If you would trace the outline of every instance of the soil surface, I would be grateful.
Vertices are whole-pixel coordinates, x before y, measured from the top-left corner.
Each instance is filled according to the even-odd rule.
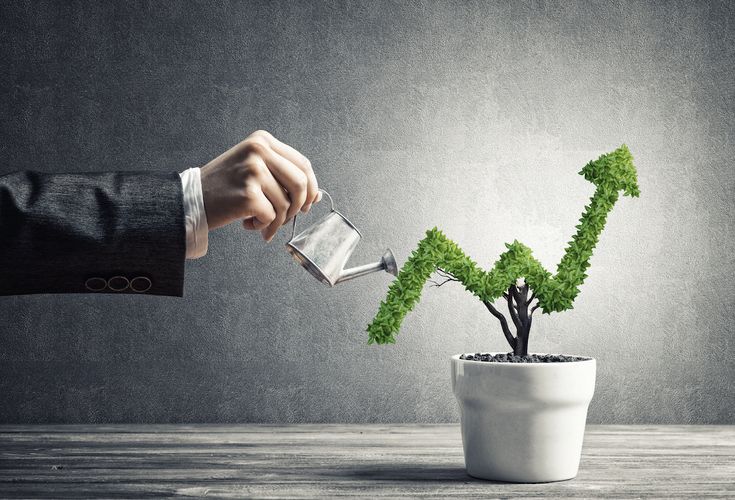
[[[569,362],[590,360],[590,358],[575,356],[544,354],[531,354],[524,356],[515,356],[512,352],[492,355],[487,353],[462,354],[459,358],[463,360],[487,362],[506,363],[548,363]]]

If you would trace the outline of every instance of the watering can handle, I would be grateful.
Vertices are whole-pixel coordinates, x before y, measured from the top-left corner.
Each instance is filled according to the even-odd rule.
[[[330,202],[330,209],[331,211],[335,211],[333,199],[329,193],[323,189],[319,189],[319,191],[328,197]],[[296,216],[295,214],[293,218],[292,229],[292,233],[290,238],[289,241],[293,240],[294,236],[295,236],[296,224]]]

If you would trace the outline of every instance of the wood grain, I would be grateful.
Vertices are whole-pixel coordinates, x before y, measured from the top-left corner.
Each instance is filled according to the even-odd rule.
[[[557,497],[570,498],[601,497],[720,498],[735,497],[735,428],[730,426],[588,426],[579,476],[574,480],[544,484],[493,483],[468,477],[464,469],[459,425],[318,425],[144,425],[0,426],[0,498],[39,497],[68,498],[142,498],[158,496],[268,497],[322,498],[336,496],[382,497]]]

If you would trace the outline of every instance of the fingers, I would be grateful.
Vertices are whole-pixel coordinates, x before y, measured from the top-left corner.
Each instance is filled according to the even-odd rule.
[[[290,219],[289,215],[292,205],[282,187],[267,170],[260,182],[261,186],[262,192],[270,203],[275,213],[275,217],[267,227],[262,228],[261,233],[264,239],[269,242],[272,240],[278,230],[286,221]]]
[[[300,170],[301,170],[306,177],[307,184],[306,187],[306,197],[302,206],[300,207],[303,212],[308,212],[312,204],[319,201],[318,183],[310,162],[304,155],[289,145],[282,142],[266,131],[257,131],[252,135],[257,135],[267,142],[270,147],[274,152],[290,162]],[[292,212],[296,213],[297,209]]]
[[[254,190],[252,194],[247,196],[249,204],[251,199],[259,212],[257,214],[247,210],[242,225],[247,229],[260,229],[265,241],[271,241],[280,227],[297,214],[300,210],[307,212],[313,203],[318,202],[321,198],[314,172],[308,159],[292,147],[281,142],[265,131],[256,131],[240,144],[233,157],[244,159],[245,173],[244,179],[246,191]]]
[[[248,230],[260,230],[270,225],[261,221],[255,217],[247,217],[242,222],[244,228]]]
[[[319,192],[318,183],[310,162],[305,156],[292,147],[271,136],[271,145],[274,151],[290,161],[305,174],[307,178],[306,199],[301,211],[308,212],[312,204],[318,201]]]
[[[290,204],[287,211],[285,220],[288,220],[296,214],[303,206],[306,200],[307,194],[307,179],[305,174],[291,162],[271,150],[266,150],[261,153],[268,167],[268,169],[277,182],[286,190]]]
[[[263,192],[259,184],[253,183],[246,188],[246,197],[248,204],[248,216],[243,221],[243,225],[246,229],[255,230],[259,230],[264,228],[270,226],[275,219],[277,215],[272,204]]]
[[[243,223],[243,227],[250,230],[261,230],[263,237],[266,241],[271,241],[277,231],[287,219],[289,209],[291,204],[285,191],[272,175],[270,169],[260,154],[251,156],[248,160],[248,171],[252,173],[252,177],[245,186],[245,196],[248,209]]]

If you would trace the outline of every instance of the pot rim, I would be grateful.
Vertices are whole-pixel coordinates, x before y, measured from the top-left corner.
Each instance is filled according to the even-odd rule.
[[[585,359],[569,362],[534,363],[485,362],[472,360],[464,360],[459,357],[464,354],[474,354],[478,352],[481,354],[507,354],[507,352],[476,351],[472,353],[469,352],[452,355],[450,358],[452,362],[471,363],[499,367],[533,367],[536,369],[558,368],[565,365],[574,366],[591,363],[596,364],[596,358],[573,354],[550,354],[553,355],[559,355],[580,357]],[[538,353],[534,352],[528,354],[549,355],[549,353]]]

